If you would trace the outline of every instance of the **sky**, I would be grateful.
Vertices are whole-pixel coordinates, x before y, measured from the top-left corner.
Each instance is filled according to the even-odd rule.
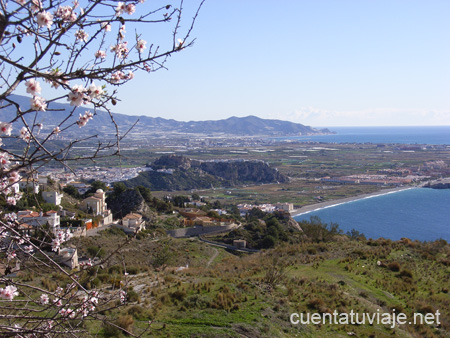
[[[120,101],[114,108],[117,113],[168,118],[184,121],[195,120],[216,120],[236,116],[254,115],[263,118],[286,120],[318,127],[351,126],[450,125],[450,1],[446,0],[257,0],[206,0],[191,35],[196,38],[195,45],[171,56],[166,65],[168,69],[148,74],[138,72],[134,80],[119,88]],[[145,33],[150,44],[152,38],[170,37],[170,26],[151,26]],[[186,0],[182,28],[186,29],[200,0]],[[164,3],[160,0],[154,0],[145,3]]]

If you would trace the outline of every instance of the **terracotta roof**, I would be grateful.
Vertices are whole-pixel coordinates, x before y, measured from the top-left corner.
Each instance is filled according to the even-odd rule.
[[[135,213],[130,213],[126,215],[123,219],[139,219],[143,217],[139,214]]]

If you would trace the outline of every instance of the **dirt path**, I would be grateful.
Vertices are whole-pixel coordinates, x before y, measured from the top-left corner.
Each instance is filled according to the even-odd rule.
[[[214,260],[218,255],[219,252],[218,251],[216,248],[212,248],[214,251],[213,255],[212,255],[208,261],[206,266],[209,267]]]

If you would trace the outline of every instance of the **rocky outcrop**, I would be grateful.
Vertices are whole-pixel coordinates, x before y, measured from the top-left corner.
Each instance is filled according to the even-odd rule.
[[[155,214],[150,208],[145,201],[143,197],[137,189],[127,189],[118,195],[112,195],[108,196],[107,201],[108,206],[111,210],[115,219],[120,218],[120,219],[132,212],[138,213],[143,216],[145,220],[150,221],[155,218]]]
[[[433,184],[430,184],[423,186],[427,188],[438,189],[450,189],[450,183],[437,183]]]
[[[152,171],[147,171],[142,173],[137,177],[124,182],[127,186],[132,187],[140,185],[156,190],[183,190],[209,188],[222,186],[229,187],[238,185],[249,184],[284,183],[289,181],[288,177],[282,174],[276,169],[271,167],[266,163],[262,161],[229,160],[227,161],[205,161],[193,160],[183,156],[175,155],[164,155],[151,164]]]
[[[288,229],[291,228],[292,228],[298,231],[303,232],[303,231],[299,224],[295,219],[290,216],[289,216],[287,221],[287,225]]]

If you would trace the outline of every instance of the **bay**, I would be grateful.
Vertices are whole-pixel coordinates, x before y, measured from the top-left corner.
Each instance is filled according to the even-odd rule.
[[[311,141],[316,142],[339,143],[374,143],[417,144],[442,145],[450,145],[450,126],[423,126],[419,127],[328,127],[329,130],[336,132],[336,134],[328,135],[302,136],[275,138],[279,140],[284,140],[286,139],[306,142]]]
[[[309,220],[311,216],[317,216],[324,222],[328,223],[333,222],[338,223],[341,229],[345,232],[355,229],[364,234],[368,238],[377,238],[381,237],[396,240],[406,237],[413,240],[428,241],[443,239],[450,241],[450,189],[443,190],[420,188],[415,188],[394,193],[365,198],[303,214],[293,217],[297,220]]]

